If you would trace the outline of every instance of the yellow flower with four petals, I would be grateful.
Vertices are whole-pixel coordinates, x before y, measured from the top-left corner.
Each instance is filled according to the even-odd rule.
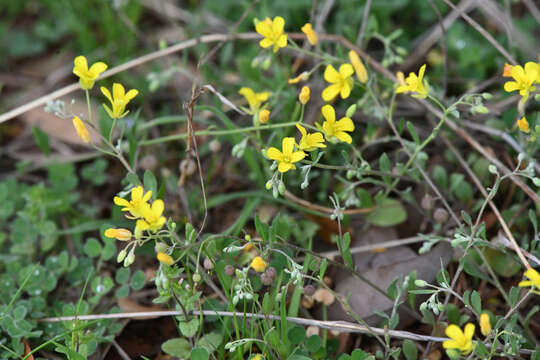
[[[287,34],[283,33],[285,22],[283,18],[277,15],[273,20],[267,18],[257,23],[255,27],[257,33],[258,33],[264,37],[258,44],[263,48],[267,48],[273,46],[273,53],[277,52],[279,49],[287,46]]]
[[[353,85],[353,79],[350,78],[354,73],[354,67],[350,64],[342,64],[339,69],[339,73],[331,64],[327,66],[324,73],[324,79],[331,84],[323,90],[322,97],[324,101],[331,101],[339,94],[342,99],[348,98],[351,92]]]
[[[353,121],[348,117],[344,117],[337,121],[335,121],[335,112],[334,108],[330,105],[326,105],[321,109],[324,118],[327,120],[323,122],[322,127],[318,124],[316,124],[317,128],[323,131],[327,140],[331,142],[335,143],[339,141],[345,142],[349,144],[352,143],[352,139],[348,132],[352,132],[355,129]]]
[[[475,327],[473,323],[467,323],[464,328],[463,332],[460,327],[454,324],[449,325],[446,329],[445,334],[452,340],[447,340],[443,342],[443,347],[446,349],[456,349],[460,351],[464,354],[468,354],[473,350],[474,346],[472,339],[474,335]]]
[[[112,88],[113,92],[112,97],[109,90],[105,87],[101,87],[100,89],[104,96],[110,101],[112,107],[112,111],[107,105],[103,104],[105,109],[111,118],[116,119],[121,118],[125,116],[129,113],[129,110],[126,111],[125,108],[131,99],[132,100],[136,95],[137,97],[138,91],[135,89],[131,89],[126,94],[124,87],[118,83],[114,83]]]
[[[427,98],[429,91],[429,86],[427,82],[423,77],[426,69],[426,63],[420,69],[418,75],[412,72],[409,75],[406,79],[404,79],[405,84],[403,84],[403,75],[398,76],[398,83],[399,85],[396,91],[396,93],[412,92],[416,94],[411,95],[416,98]]]
[[[282,141],[282,151],[281,151],[274,147],[269,148],[266,152],[267,157],[278,162],[278,172],[284,173],[292,169],[296,169],[294,163],[299,161],[303,159],[306,155],[304,151],[294,151],[295,140],[291,137],[285,137]]]
[[[297,129],[299,130],[302,136],[298,144],[298,148],[303,151],[312,151],[318,148],[325,148],[326,146],[324,142],[323,134],[319,132],[308,134],[305,128],[301,124],[296,124]]]
[[[504,84],[504,90],[508,92],[519,90],[520,95],[522,96],[522,100],[525,101],[528,97],[530,92],[536,91],[536,87],[532,85],[539,80],[540,76],[540,67],[537,63],[531,62],[527,62],[524,67],[518,65],[512,66],[510,72],[510,76],[516,81],[509,81]]]
[[[138,219],[136,224],[136,228],[135,232],[147,230],[154,233],[161,229],[166,221],[166,217],[162,216],[164,209],[164,202],[160,199],[153,201],[151,206],[149,205],[142,208],[142,219]]]
[[[83,55],[77,56],[74,60],[74,64],[73,73],[80,78],[79,82],[82,89],[87,90],[92,88],[99,75],[107,69],[107,65],[103,62],[97,62],[93,64],[88,68],[87,60]]]
[[[122,211],[128,211],[134,218],[138,218],[143,217],[144,209],[149,207],[148,201],[152,195],[152,191],[150,190],[145,193],[142,186],[138,186],[131,190],[131,201],[115,196],[113,200],[115,204],[119,206],[123,206]]]
[[[252,116],[258,113],[263,103],[268,100],[268,99],[272,92],[262,92],[256,93],[250,88],[246,87],[242,87],[238,92],[240,94],[244,96],[248,102],[250,110],[249,112]]]

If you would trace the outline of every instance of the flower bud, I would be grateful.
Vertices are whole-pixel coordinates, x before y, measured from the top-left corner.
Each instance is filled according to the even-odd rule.
[[[302,105],[304,105],[309,101],[310,97],[310,89],[308,86],[303,86],[299,95],[299,101],[300,101]]]
[[[156,253],[165,253],[169,248],[167,244],[160,242],[156,242],[154,249]]]
[[[125,259],[124,262],[124,267],[128,267],[129,266],[134,262],[135,258],[135,256],[133,250],[132,251],[131,250]]]
[[[89,133],[81,119],[79,117],[75,116],[72,121],[78,135],[85,143],[89,143],[90,141],[90,137]]]
[[[197,283],[201,281],[201,275],[198,273],[194,273],[192,277],[193,282]]]
[[[264,124],[269,121],[267,120],[269,119],[270,111],[266,109],[264,109],[259,112],[259,120],[261,124]]]
[[[286,188],[284,183],[282,182],[284,181],[280,181],[278,186],[278,190],[281,195],[283,195],[285,192]]]
[[[113,228],[108,228],[110,229],[106,229],[104,235],[109,238],[114,238],[121,241],[127,241],[131,240],[132,236],[132,232],[127,229],[121,228],[117,229]]]
[[[267,265],[267,264],[262,257],[258,256],[256,256],[252,261],[250,264],[250,267],[254,269],[257,272],[262,272],[266,269]]]
[[[491,325],[489,315],[486,313],[482,313],[480,316],[480,325],[481,333],[485,336],[486,336],[490,333],[492,328]]]
[[[268,180],[265,185],[265,187],[268,191],[269,190],[272,188],[273,182],[270,180]]]
[[[316,289],[315,288],[314,286],[310,284],[304,287],[304,294],[307,296],[313,296],[313,293],[314,295]]]
[[[124,249],[122,250],[118,253],[117,260],[118,263],[122,262],[125,258],[127,254],[127,251]]]
[[[353,117],[356,111],[358,105],[354,104],[350,106],[349,106],[347,110],[346,111],[346,117],[351,118]]]
[[[156,256],[159,262],[160,261],[162,263],[170,266],[174,264],[174,259],[169,255],[163,252],[158,252]]]
[[[423,287],[427,286],[428,283],[425,281],[420,279],[416,279],[418,280],[414,280],[416,281],[414,282],[417,287]]]

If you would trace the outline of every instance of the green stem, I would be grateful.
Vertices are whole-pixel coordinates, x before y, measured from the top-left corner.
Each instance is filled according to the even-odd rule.
[[[93,124],[97,127],[97,124],[94,124],[92,116],[91,107],[89,92],[89,91],[87,88],[85,91],[86,95],[86,99],[88,110],[88,116],[89,122]]]
[[[244,128],[237,129],[223,130],[203,130],[194,132],[194,136],[210,135],[211,136],[229,135],[233,134],[244,133],[259,130],[270,130],[280,128],[293,126],[297,124],[297,122],[286,122],[288,123],[277,124],[273,124],[261,126],[252,126]],[[174,141],[184,139],[188,136],[186,133],[181,134],[172,135],[144,141],[140,142],[139,145],[143,146],[166,142],[170,141]]]

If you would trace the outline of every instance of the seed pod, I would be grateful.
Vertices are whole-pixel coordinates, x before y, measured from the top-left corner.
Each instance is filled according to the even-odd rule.
[[[235,268],[231,265],[226,265],[224,270],[225,274],[229,276],[233,276],[235,273]]]
[[[266,286],[267,286],[271,285],[273,281],[272,277],[271,277],[265,272],[260,275],[261,282]]]
[[[310,284],[304,287],[304,294],[307,296],[313,296],[313,293],[314,295],[316,289],[315,288],[314,286]]]
[[[214,264],[213,263],[210,259],[211,258],[206,257],[204,260],[203,265],[206,270],[212,270],[214,268]]]
[[[277,270],[273,267],[271,266],[266,269],[266,274],[272,278],[272,279],[276,277],[277,273]]]
[[[448,213],[445,209],[441,208],[437,208],[434,213],[433,215],[434,219],[437,223],[443,223],[447,221],[449,217]]]
[[[185,159],[181,161],[179,167],[180,172],[184,173],[188,176],[192,175],[194,174],[196,170],[196,166],[195,162],[191,159]]]
[[[216,153],[220,151],[221,149],[221,144],[216,138],[209,143],[209,149],[214,153]]]
[[[428,194],[427,194],[422,198],[421,202],[421,206],[423,209],[428,211],[433,209],[434,203],[435,203],[435,199],[431,196]]]
[[[199,273],[195,273],[194,275],[193,273],[192,280],[196,283],[197,283],[201,281],[201,275]]]

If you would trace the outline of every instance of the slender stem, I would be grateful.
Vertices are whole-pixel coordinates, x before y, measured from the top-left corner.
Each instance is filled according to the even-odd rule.
[[[91,108],[91,104],[90,100],[89,91],[88,89],[85,89],[86,96],[86,100],[88,109],[88,116],[89,122],[93,124],[97,127],[97,123],[96,125],[93,121]]]

